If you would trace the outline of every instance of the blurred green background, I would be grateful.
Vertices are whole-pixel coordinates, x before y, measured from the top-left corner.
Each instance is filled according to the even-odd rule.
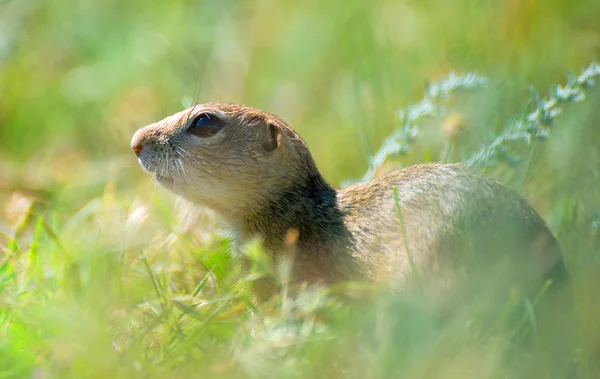
[[[567,69],[576,71],[599,57],[600,43],[598,32],[599,1],[547,1],[525,0],[497,1],[352,1],[186,1],[154,2],[82,1],[62,2],[6,1],[1,5],[0,84],[0,148],[2,160],[18,165],[34,161],[60,167],[60,157],[75,165],[117,159],[133,164],[128,144],[135,129],[179,110],[192,100],[237,102],[271,111],[288,121],[306,139],[326,177],[334,183],[361,174],[366,166],[365,139],[373,150],[396,126],[396,110],[420,99],[425,82],[451,71],[472,71],[491,78],[493,96],[487,97],[485,112],[479,112],[476,128],[490,127],[481,121],[502,120],[522,109],[529,84],[545,94],[551,83],[563,80]],[[25,173],[12,173],[20,180]]]
[[[524,111],[530,85],[545,96],[554,83],[564,83],[568,69],[576,73],[600,56],[600,1],[542,0],[466,1],[431,0],[177,1],[57,1],[5,0],[0,2],[0,243],[1,273],[3,293],[0,297],[0,377],[152,377],[175,377],[202,369],[217,358],[209,353],[208,336],[199,354],[187,333],[183,350],[169,351],[183,310],[165,299],[164,308],[177,315],[157,323],[129,310],[149,299],[189,294],[208,272],[220,272],[222,277],[203,290],[207,299],[223,297],[235,287],[218,287],[240,277],[227,272],[226,249],[210,234],[215,228],[210,214],[193,229],[181,225],[181,215],[173,209],[174,198],[162,190],[157,194],[130,151],[129,142],[135,130],[196,102],[219,101],[240,103],[276,113],[297,130],[307,142],[325,178],[333,184],[364,175],[369,157],[398,126],[398,110],[422,99],[425,83],[453,70],[460,73],[471,71],[490,79],[485,90],[453,97],[444,104],[450,112],[465,122],[466,139],[454,159],[471,154],[493,132],[502,130],[511,116]],[[579,317],[573,333],[581,338],[556,375],[575,371],[579,377],[592,378],[600,374],[594,362],[600,358],[599,240],[600,210],[600,92],[597,84],[584,102],[567,106],[526,172],[501,167],[491,174],[521,191],[547,220],[565,249],[565,258],[578,283]],[[415,149],[397,163],[402,165],[440,159],[444,145],[439,117],[426,122]],[[109,257],[115,251],[138,255],[140,250],[151,256],[149,272],[162,272],[162,295],[149,285],[145,264],[133,259],[127,272],[115,279],[112,273],[119,259],[98,270],[96,256]],[[464,365],[438,377],[517,377],[498,369],[498,360],[484,361],[479,355],[485,348],[462,355]],[[354,377],[391,377],[391,373],[420,377],[437,377],[429,371],[390,369],[395,349],[411,356],[423,350],[392,344],[380,353],[390,359],[380,369]],[[319,362],[274,373],[273,377],[316,375],[324,364],[316,358],[326,347],[290,352],[300,362]],[[142,204],[148,208],[148,221],[161,220],[146,236],[122,248],[114,246],[133,239],[129,225],[136,222]],[[229,354],[243,316],[209,335],[224,346],[214,351]],[[134,350],[118,350],[108,338],[119,339],[144,329]],[[526,377],[548,377],[548,359],[519,372]],[[474,372],[470,364],[479,364],[492,369]],[[247,363],[255,358],[237,355],[238,361]],[[342,345],[329,344],[327,348],[346,351]],[[73,319],[85,333],[70,329],[73,323]],[[201,356],[203,364],[196,366],[190,363]],[[154,236],[169,243],[157,245]],[[189,323],[183,329],[204,326]]]

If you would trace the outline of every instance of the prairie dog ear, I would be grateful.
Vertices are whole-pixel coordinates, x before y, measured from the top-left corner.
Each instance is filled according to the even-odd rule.
[[[283,134],[279,127],[272,121],[267,121],[268,132],[267,139],[262,145],[265,151],[270,152],[274,151],[278,146],[283,146]]]

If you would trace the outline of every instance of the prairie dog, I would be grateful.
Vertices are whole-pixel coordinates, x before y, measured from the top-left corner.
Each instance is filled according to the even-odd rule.
[[[305,143],[295,131],[275,115],[241,105],[209,103],[194,106],[138,130],[133,137],[131,145],[144,170],[154,175],[159,184],[193,202],[211,208],[223,217],[237,232],[241,241],[257,236],[263,238],[265,250],[276,260],[286,248],[285,239],[290,231],[296,233],[292,278],[295,283],[328,284],[346,280],[366,280],[388,284],[398,290],[419,287],[433,293],[443,294],[445,290],[466,283],[495,283],[500,286],[518,281],[528,286],[564,276],[565,270],[557,241],[535,210],[516,192],[487,177],[472,172],[459,164],[420,164],[338,190],[330,186],[321,175]]]

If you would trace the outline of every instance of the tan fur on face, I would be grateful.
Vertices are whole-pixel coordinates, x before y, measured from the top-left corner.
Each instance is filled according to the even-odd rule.
[[[159,183],[191,201],[210,207],[230,220],[234,220],[262,199],[269,196],[273,189],[291,180],[294,172],[304,170],[297,157],[308,153],[303,142],[297,134],[276,116],[247,107],[229,104],[213,104],[209,103],[195,106],[140,129],[133,138],[145,145],[139,159],[143,168],[156,175]],[[190,123],[197,115],[209,112],[226,121],[226,125],[214,137],[200,138],[185,132]],[[264,145],[271,137],[270,125],[276,128],[278,148],[274,151],[265,151]],[[289,168],[290,175],[280,169],[284,165]]]

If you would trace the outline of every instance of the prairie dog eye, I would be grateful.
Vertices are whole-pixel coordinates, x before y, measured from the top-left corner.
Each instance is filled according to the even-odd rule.
[[[223,126],[223,122],[217,116],[207,113],[202,113],[194,118],[187,129],[187,132],[193,135],[201,138],[205,138],[210,137],[216,134]]]

